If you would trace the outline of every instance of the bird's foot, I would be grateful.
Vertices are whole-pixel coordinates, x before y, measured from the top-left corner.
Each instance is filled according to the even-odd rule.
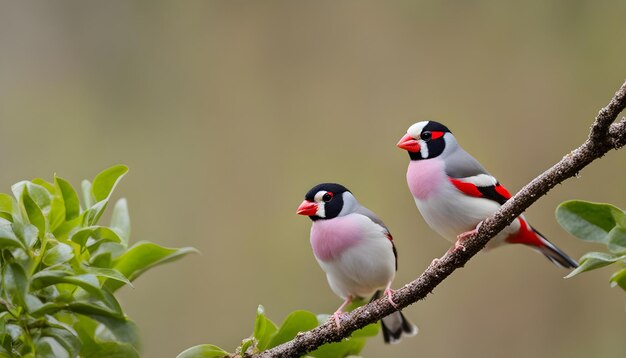
[[[336,325],[337,329],[338,329],[342,326],[340,325],[341,315],[344,313],[340,310],[337,310],[332,316]]]
[[[398,309],[398,305],[393,301],[392,296],[395,291],[389,287],[385,289],[384,293],[387,297],[389,302],[394,308]]]
[[[336,310],[332,316],[338,329],[340,328],[340,319],[343,312],[344,307],[350,303],[352,299],[352,296],[347,296],[341,306]]]
[[[473,235],[477,233],[480,228],[482,224],[482,220],[481,222],[479,222],[475,229],[470,230],[462,233],[457,236],[457,240],[454,245],[454,251],[458,250],[460,248],[464,251],[466,250],[465,245],[464,247],[463,242]]]
[[[453,251],[458,251],[456,250],[462,249],[462,251],[465,251],[466,249],[463,243],[467,238],[468,236],[472,234],[471,232],[467,232],[463,234],[469,234],[466,236],[461,237],[461,235],[460,234],[458,238],[457,236],[457,240],[454,244],[454,248]]]

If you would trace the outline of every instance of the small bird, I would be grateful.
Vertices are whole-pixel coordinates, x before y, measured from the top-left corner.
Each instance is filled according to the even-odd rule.
[[[345,300],[333,315],[336,325],[340,328],[340,316],[345,308],[353,299],[371,297],[378,298],[382,289],[392,305],[397,308],[391,297],[394,291],[390,288],[397,269],[397,254],[392,237],[384,223],[373,212],[361,205],[347,188],[339,184],[331,183],[323,183],[317,185],[307,192],[304,200],[297,209],[297,214],[309,216],[312,221],[310,240],[314,255],[322,269],[326,272],[327,280],[333,292]],[[395,343],[403,336],[411,336],[417,334],[417,327],[409,322],[399,310],[381,320],[384,342]]]
[[[422,121],[412,125],[396,145],[409,152],[410,160],[406,176],[409,189],[413,196],[417,207],[427,223],[432,229],[445,238],[455,243],[455,250],[462,246],[462,242],[477,230],[482,222],[498,210],[512,195],[491,175],[483,167],[479,162],[459,146],[455,137],[445,125],[434,121]],[[528,224],[524,216],[520,215],[500,233],[490,240],[485,248],[489,249],[506,244],[523,244],[537,250],[558,266],[566,268],[576,268],[578,264]]]

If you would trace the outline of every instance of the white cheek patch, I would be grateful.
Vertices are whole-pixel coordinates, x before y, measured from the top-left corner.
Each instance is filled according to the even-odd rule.
[[[325,218],[325,203],[323,200],[323,196],[328,192],[326,191],[322,190],[318,192],[314,195],[314,200],[317,204],[317,209],[316,216],[320,217],[321,218]]]
[[[322,202],[319,202],[317,206],[316,216],[320,217],[321,218],[325,218],[325,204],[322,200]]]
[[[429,153],[427,144],[428,143],[421,139],[419,139],[417,140],[420,146],[420,153],[423,159],[427,159],[429,154]]]

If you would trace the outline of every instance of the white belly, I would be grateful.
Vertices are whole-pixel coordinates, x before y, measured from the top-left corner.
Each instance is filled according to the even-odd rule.
[[[385,288],[388,283],[392,281],[395,275],[395,258],[392,249],[392,244],[386,237],[381,238],[375,239],[366,239],[357,245],[351,247],[344,251],[339,258],[331,261],[318,261],[323,270],[327,273],[327,278],[330,286],[334,293],[343,298],[350,296],[355,297],[370,297],[376,290]]]
[[[494,201],[488,199],[473,197],[464,194],[450,183],[447,182],[437,188],[438,193],[425,199],[415,199],[416,204],[420,212],[429,226],[440,235],[452,242],[456,241],[459,234],[472,230],[482,221],[497,211],[501,205]],[[505,238],[519,229],[519,222],[516,220],[488,243],[487,248],[492,248],[501,244]]]

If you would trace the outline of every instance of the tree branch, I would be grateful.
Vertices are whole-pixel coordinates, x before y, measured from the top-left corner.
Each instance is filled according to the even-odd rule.
[[[556,185],[575,175],[591,162],[601,157],[612,149],[618,149],[626,144],[626,118],[622,118],[619,122],[613,123],[619,114],[626,106],[626,81],[615,94],[607,106],[600,110],[591,127],[589,137],[581,146],[566,155],[556,164],[534,179],[510,199],[492,216],[484,221],[477,232],[464,243],[465,249],[447,253],[436,262],[432,264],[416,279],[395,292],[393,299],[399,307],[403,308],[424,298],[439,284],[457,269],[462,267],[487,244],[489,240],[502,230],[532,204]],[[338,330],[333,321],[329,321],[308,332],[299,333],[293,340],[258,354],[253,357],[298,357],[309,352],[326,343],[339,341],[347,337],[354,331],[377,321],[396,310],[386,298],[380,298],[347,314],[342,321],[341,326]]]

